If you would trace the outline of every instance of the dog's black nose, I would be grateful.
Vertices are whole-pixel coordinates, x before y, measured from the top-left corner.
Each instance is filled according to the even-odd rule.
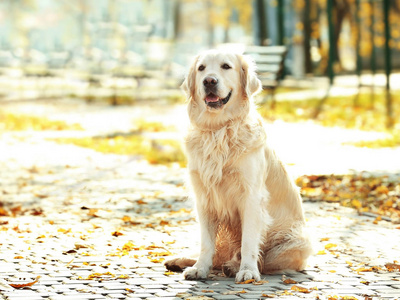
[[[216,86],[218,82],[217,78],[216,78],[212,76],[207,76],[203,81],[204,86],[207,87],[212,87]]]

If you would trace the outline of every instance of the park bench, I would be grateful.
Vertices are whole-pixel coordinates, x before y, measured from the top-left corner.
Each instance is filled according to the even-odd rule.
[[[251,56],[254,60],[257,66],[257,74],[262,84],[262,89],[267,90],[272,101],[270,106],[274,106],[275,102],[274,94],[276,89],[279,85],[282,78],[284,66],[284,60],[286,56],[287,51],[287,47],[283,46],[250,46],[245,49],[245,54]],[[263,104],[267,101],[267,97],[260,102]]]

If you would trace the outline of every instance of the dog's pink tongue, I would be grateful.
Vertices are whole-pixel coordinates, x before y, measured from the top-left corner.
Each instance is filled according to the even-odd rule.
[[[211,94],[206,96],[206,101],[209,102],[216,102],[220,99],[219,98],[217,95]]]

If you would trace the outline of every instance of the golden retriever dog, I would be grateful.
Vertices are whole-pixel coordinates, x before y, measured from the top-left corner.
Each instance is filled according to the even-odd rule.
[[[210,50],[196,57],[182,86],[188,100],[188,112],[191,125],[185,141],[188,159],[188,168],[191,184],[196,200],[196,205],[201,231],[201,247],[198,261],[187,258],[178,258],[165,262],[167,269],[177,271],[185,269],[184,274],[185,279],[198,279],[207,277],[211,269],[221,269],[226,276],[236,276],[236,281],[241,282],[251,279],[260,280],[260,273],[265,274],[281,270],[302,270],[311,251],[310,243],[303,231],[305,224],[301,198],[297,187],[286,171],[284,166],[268,143],[268,139],[260,116],[256,111],[252,97],[261,90],[261,82],[256,76],[254,63],[247,57],[237,54]]]

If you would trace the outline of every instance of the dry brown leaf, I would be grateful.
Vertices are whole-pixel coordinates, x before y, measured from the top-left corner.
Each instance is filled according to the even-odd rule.
[[[118,231],[115,231],[114,233],[113,231],[111,235],[115,237],[121,236],[124,234]]]
[[[38,282],[41,276],[37,276],[35,280],[31,282],[23,283],[10,283],[8,284],[14,288],[22,288],[29,287],[33,285]]]
[[[388,269],[389,272],[393,272],[400,271],[400,264],[392,263],[388,263],[384,266]]]
[[[291,290],[296,291],[303,293],[311,293],[311,290],[308,289],[300,286],[294,285],[291,288]]]
[[[284,280],[283,279],[283,283],[288,284],[294,284],[298,283],[298,282],[290,278],[288,278]]]
[[[254,283],[255,281],[255,279],[251,279],[241,282],[237,282],[237,284],[245,284]]]

